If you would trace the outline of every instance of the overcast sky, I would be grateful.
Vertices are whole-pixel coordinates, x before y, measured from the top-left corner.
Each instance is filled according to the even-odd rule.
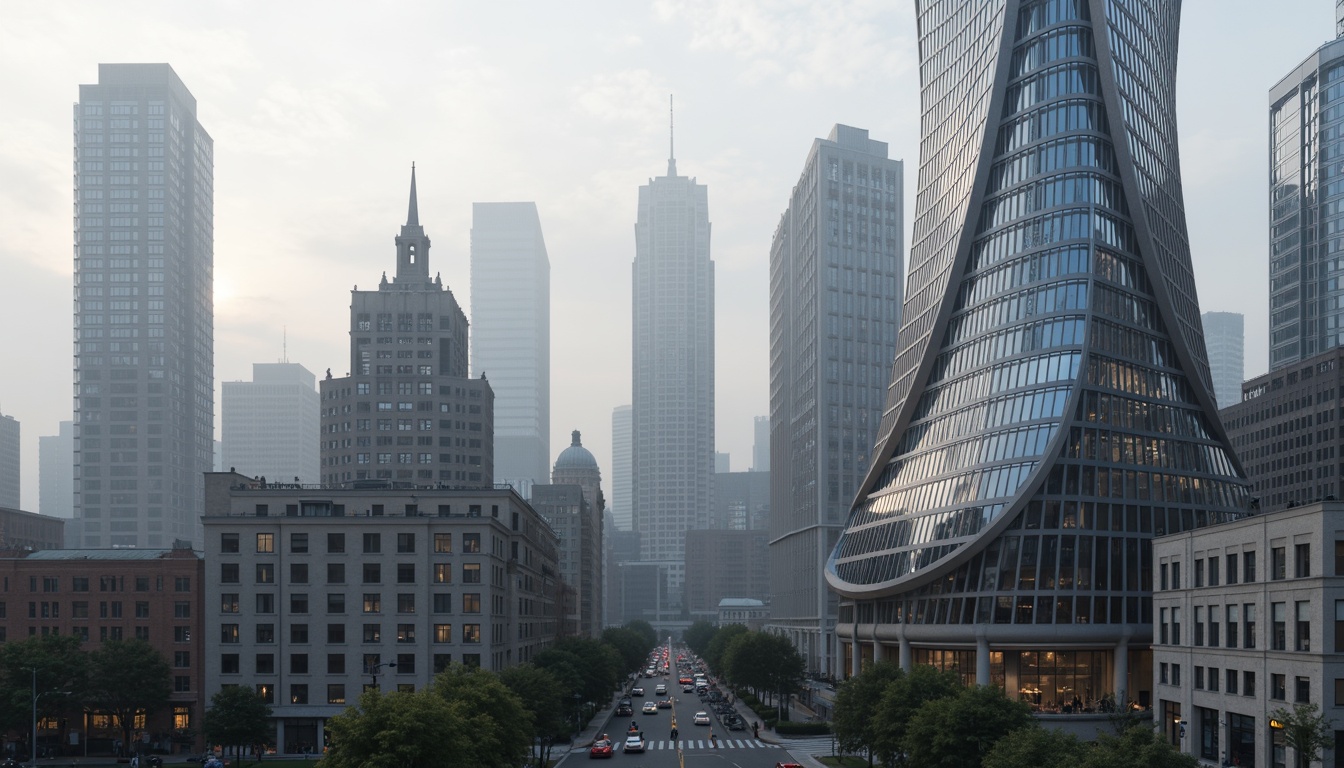
[[[99,62],[169,62],[197,98],[199,119],[215,141],[215,382],[250,380],[252,363],[278,361],[287,327],[289,359],[315,372],[346,373],[350,287],[374,288],[383,271],[395,269],[394,238],[405,218],[410,162],[417,163],[421,221],[433,242],[430,263],[469,312],[469,228],[474,201],[536,201],[552,266],[552,456],[578,428],[609,479],[611,409],[630,400],[630,273],[638,186],[667,168],[667,95],[675,93],[677,169],[708,186],[717,282],[717,443],[739,471],[751,464],[752,417],[768,413],[768,255],[771,236],[814,137],[824,137],[836,121],[866,129],[906,163],[907,246],[918,164],[918,90],[913,3],[893,0],[610,0],[365,3],[341,2],[121,2],[4,2],[0,10],[0,411],[23,423],[23,508],[38,510],[37,440],[72,417],[72,112],[80,83],[96,83]],[[1332,0],[1188,0],[1182,24],[1178,97],[1186,204],[1202,309],[1247,313],[1246,376],[1266,371],[1267,90],[1334,33]]]

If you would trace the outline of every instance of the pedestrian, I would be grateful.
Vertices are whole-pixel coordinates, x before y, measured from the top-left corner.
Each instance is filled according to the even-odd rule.
[[[760,722],[753,722],[753,734],[754,738],[759,738],[759,734]]]
[[[140,764],[140,758],[138,753],[134,753],[129,762],[130,768],[139,768]]]

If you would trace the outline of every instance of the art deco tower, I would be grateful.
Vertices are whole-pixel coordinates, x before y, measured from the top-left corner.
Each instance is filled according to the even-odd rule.
[[[1180,4],[1161,0],[917,0],[922,76],[922,151],[911,265],[890,390],[872,464],[827,567],[827,580],[843,596],[838,627],[848,670],[873,655],[958,669],[968,681],[998,685],[1038,706],[1104,697],[1152,699],[1151,536],[1235,518],[1244,510],[1246,482],[1215,411],[1184,220],[1174,97]]]

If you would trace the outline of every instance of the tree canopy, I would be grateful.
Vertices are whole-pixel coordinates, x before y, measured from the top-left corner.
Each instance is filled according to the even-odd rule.
[[[684,642],[691,651],[700,656],[704,656],[716,631],[715,627],[709,621],[701,619],[694,622],[684,631],[682,637]]]
[[[235,747],[262,743],[269,739],[271,708],[257,692],[249,687],[239,685],[225,687],[211,697],[211,705],[205,713],[204,730],[207,739],[212,743]]]
[[[905,744],[912,717],[927,703],[953,697],[962,692],[963,686],[955,672],[941,671],[929,665],[915,665],[908,673],[902,672],[887,686],[871,714],[872,751],[885,766],[900,762],[900,755],[907,751]]]
[[[361,695],[358,707],[351,707],[329,720],[326,726],[332,737],[331,746],[321,762],[324,768],[466,768],[477,765],[476,746],[469,726],[450,702],[433,690],[428,688],[413,692],[395,692],[384,694],[374,688]]]
[[[491,671],[455,664],[437,675],[430,690],[444,699],[453,711],[464,723],[470,738],[474,762],[463,763],[483,768],[515,768],[526,760],[531,750],[533,729],[532,716],[518,697]]]
[[[500,672],[500,678],[504,685],[512,691],[532,717],[532,731],[534,747],[532,756],[537,766],[549,765],[552,744],[568,732],[565,696],[560,683],[550,671],[529,663],[508,668]]]
[[[87,702],[93,708],[117,716],[121,725],[122,735],[125,744],[133,744],[132,731],[138,712],[143,712],[147,717],[167,706],[171,696],[171,669],[161,653],[146,641],[139,639],[108,639],[89,655],[89,684]]]
[[[1325,717],[1315,703],[1298,703],[1290,710],[1280,708],[1270,712],[1270,718],[1282,724],[1286,744],[1295,751],[1297,768],[1303,768],[1320,760],[1321,750],[1333,748],[1333,723]]]
[[[1008,700],[1000,689],[989,686],[963,688],[956,696],[936,699],[924,703],[909,721],[902,744],[910,765],[926,768],[980,768],[985,757],[999,740],[1016,729],[1032,726],[1033,722],[1029,707],[1025,703]]]
[[[857,675],[843,682],[837,689],[832,716],[832,729],[843,752],[867,751],[871,766],[874,756],[872,746],[876,741],[873,716],[888,686],[906,673],[894,662],[880,662],[866,668]]]

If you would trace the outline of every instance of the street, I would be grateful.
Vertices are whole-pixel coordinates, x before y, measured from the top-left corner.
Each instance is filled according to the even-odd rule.
[[[778,745],[752,738],[749,731],[727,731],[720,724],[717,716],[711,714],[712,726],[698,726],[691,724],[695,712],[712,710],[693,695],[679,694],[672,697],[673,708],[658,710],[657,714],[638,713],[632,718],[609,719],[605,732],[618,746],[623,744],[631,719],[637,723],[646,740],[646,753],[627,754],[619,751],[611,758],[615,768],[681,768],[685,766],[734,766],[738,768],[772,768],[776,762],[791,760],[787,752]],[[569,756],[567,768],[574,768],[573,761],[586,760],[587,747]],[[674,721],[679,731],[677,742],[670,740],[670,731]]]

